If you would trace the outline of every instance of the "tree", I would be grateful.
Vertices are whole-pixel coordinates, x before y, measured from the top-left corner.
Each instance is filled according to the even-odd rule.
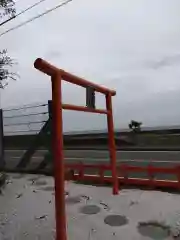
[[[130,124],[129,125],[129,129],[133,130],[131,131],[137,133],[141,131],[141,127],[142,123],[137,121],[131,120]]]
[[[3,16],[7,16],[11,17],[15,15],[16,14],[15,5],[14,1],[12,0],[0,0],[0,17],[2,18]]]
[[[129,124],[129,129],[131,130],[132,136],[132,140],[135,145],[137,142],[137,133],[141,132],[141,127],[142,123],[137,121],[131,120],[131,122]]]
[[[8,79],[12,79],[15,80],[17,76],[18,75],[14,73],[9,70],[13,65],[15,63],[13,59],[10,59],[12,58],[8,56],[7,51],[8,50],[4,49],[0,51],[0,88],[4,88],[8,83],[7,81]],[[10,17],[10,18],[16,15],[15,7],[15,3],[12,1],[14,0],[0,0],[0,18],[2,18],[5,16]]]

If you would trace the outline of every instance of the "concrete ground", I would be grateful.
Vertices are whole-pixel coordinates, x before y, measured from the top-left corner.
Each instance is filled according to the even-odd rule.
[[[121,240],[137,240],[164,239],[168,240],[177,239],[180,231],[180,195],[171,193],[156,191],[146,191],[135,189],[125,189],[121,190],[118,196],[113,196],[109,187],[99,187],[76,184],[72,182],[67,182],[66,187],[67,194],[66,199],[67,224],[68,232],[68,240]],[[5,240],[28,240],[37,239],[48,240],[55,239],[54,196],[53,178],[49,177],[29,175],[10,174],[5,186],[0,197],[0,239]]]

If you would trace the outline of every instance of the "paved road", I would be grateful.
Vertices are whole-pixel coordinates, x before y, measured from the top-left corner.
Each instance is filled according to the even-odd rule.
[[[136,166],[147,166],[151,162],[152,165],[162,167],[172,167],[180,164],[180,151],[123,151],[117,151],[117,162],[126,163]],[[83,162],[97,164],[95,163],[109,162],[108,151],[86,150],[65,150],[65,158],[66,162],[77,162],[81,161]],[[5,152],[5,156],[6,166],[8,169],[12,169],[16,166],[24,152],[23,150],[9,150]],[[34,155],[28,168],[29,169],[35,169],[43,159],[44,154],[48,151],[42,150],[38,150]],[[165,174],[157,174],[157,178],[162,179],[168,179],[175,180],[176,176],[169,175]],[[132,177],[147,177],[147,173],[134,173],[129,175]]]
[[[150,162],[157,166],[163,166],[168,167],[178,165],[180,165],[180,151],[140,151],[117,151],[117,162],[125,162],[130,164],[140,166],[138,165],[142,165],[147,166]],[[109,160],[109,155],[108,151],[86,150],[65,150],[65,160],[68,162],[77,162],[81,161],[83,162],[90,163],[108,162]],[[11,168],[15,167],[19,161],[24,152],[23,150],[9,150],[5,152],[5,160],[7,164],[7,166],[11,166]],[[48,151],[44,150],[38,150],[33,156],[31,160],[31,164],[36,164],[36,165],[42,161],[46,152]]]
[[[180,161],[180,151],[117,151],[117,160],[146,160],[144,161],[150,160],[171,161]],[[66,150],[64,151],[65,157],[66,159],[71,158],[85,160],[97,160],[95,159],[108,161],[109,157],[109,153],[108,151],[88,150]],[[5,156],[6,160],[15,159],[17,159],[21,157],[24,151],[22,150],[6,150],[5,152]],[[34,158],[42,158],[46,152],[46,150],[39,150],[34,154]]]

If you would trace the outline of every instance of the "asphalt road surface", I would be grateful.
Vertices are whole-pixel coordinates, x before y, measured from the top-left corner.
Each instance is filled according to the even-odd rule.
[[[151,160],[166,161],[180,161],[180,151],[117,151],[116,154],[118,162],[120,160],[142,160],[147,161]],[[90,160],[108,161],[109,159],[109,152],[105,150],[106,151],[98,150],[65,150],[64,153],[66,159],[83,160],[85,161]],[[5,153],[5,158],[8,162],[12,159],[18,159],[22,156],[25,151],[21,150],[6,150]],[[44,150],[40,150],[35,153],[33,157],[36,158],[43,158],[44,154],[48,151]]]
[[[155,166],[160,167],[171,167],[175,166],[180,165],[180,151],[117,151],[117,163],[126,163],[135,166],[146,166],[150,163]],[[65,150],[64,153],[66,162],[80,162],[97,164],[98,163],[107,163],[109,160],[109,151],[87,150]],[[21,157],[25,151],[21,150],[6,150],[5,153],[5,157],[6,165],[8,169],[12,169],[16,167],[17,163],[20,161]],[[43,159],[46,152],[46,150],[39,150],[32,157],[29,169],[35,169]],[[170,176],[166,174],[157,174],[159,179],[170,179],[175,180],[177,176]],[[132,177],[147,177],[147,173],[133,173],[129,175]]]
[[[150,163],[152,163],[157,166],[163,166],[168,167],[178,165],[180,165],[180,151],[117,151],[116,155],[117,157],[117,163],[126,163],[139,166],[147,165]],[[65,150],[64,153],[66,162],[81,162],[79,161],[86,163],[104,163],[109,161],[109,152],[107,151],[89,150]],[[5,151],[5,157],[6,165],[8,166],[15,167],[20,160],[22,156],[25,151],[21,150],[9,150]],[[38,150],[33,156],[31,160],[32,163],[39,163],[43,160],[44,156],[47,151],[45,150]]]

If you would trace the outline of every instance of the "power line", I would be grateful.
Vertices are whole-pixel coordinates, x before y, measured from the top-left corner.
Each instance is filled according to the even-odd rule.
[[[7,108],[3,109],[4,112],[17,110],[21,110],[24,109],[25,110],[31,108],[36,108],[41,107],[49,105],[45,103],[42,104],[38,104],[28,105],[24,105],[19,107],[11,108]]]
[[[23,126],[21,125],[27,125],[38,124],[47,122],[47,119],[46,121],[44,120],[42,121],[36,121],[26,122],[14,123],[4,124],[5,127],[10,126],[21,126],[19,125]]]
[[[1,26],[5,24],[19,16],[23,14],[29,10],[33,8],[43,2],[47,0],[39,0],[41,1],[37,2],[29,7],[23,10],[17,14],[14,15],[8,19],[0,23],[0,27]]]
[[[73,0],[68,0],[64,2],[60,4],[59,4],[52,8],[34,17],[29,19],[26,21],[18,25],[7,30],[0,34],[0,38],[1,37],[6,34],[14,30],[18,29],[18,28],[23,26],[30,22],[31,22],[49,13],[54,11],[59,8],[67,4]]]
[[[23,117],[33,116],[42,115],[48,114],[48,112],[39,112],[41,113],[36,113],[22,114],[18,115],[6,116],[2,117],[5,119],[9,119]]]

